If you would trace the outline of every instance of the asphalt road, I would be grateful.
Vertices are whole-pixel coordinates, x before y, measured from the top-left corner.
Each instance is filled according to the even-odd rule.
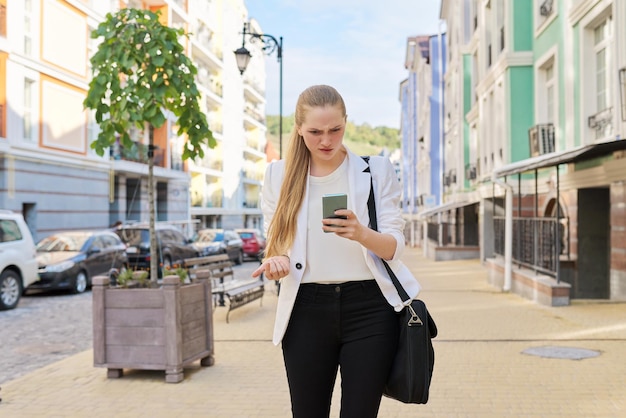
[[[24,295],[17,308],[7,311],[0,311],[0,385],[37,369],[75,354],[92,348],[92,300],[90,291],[75,295],[60,291]],[[249,275],[258,265],[258,261],[246,261],[240,266],[234,266],[235,277]]]

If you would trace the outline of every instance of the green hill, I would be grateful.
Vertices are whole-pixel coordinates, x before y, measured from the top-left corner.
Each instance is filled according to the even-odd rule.
[[[385,147],[390,153],[401,147],[399,129],[385,127],[372,127],[368,124],[356,125],[348,120],[344,138],[344,143],[355,153],[359,155],[374,155],[379,154]],[[267,115],[266,119],[267,133],[267,139],[272,142],[276,149],[279,149],[278,137],[279,135],[279,115]],[[283,148],[287,147],[289,138],[294,124],[293,115],[283,116]]]

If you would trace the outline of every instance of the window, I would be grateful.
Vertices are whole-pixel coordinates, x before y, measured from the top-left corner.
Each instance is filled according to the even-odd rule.
[[[36,105],[37,101],[36,88],[36,81],[28,78],[24,78],[23,99],[23,135],[24,141],[33,143],[36,142],[37,136]]]
[[[22,235],[18,225],[15,221],[6,219],[2,219],[4,220],[0,220],[0,243],[20,240],[22,239]]]
[[[476,103],[478,99],[477,92],[477,87],[479,82],[478,65],[478,61],[477,54],[472,54],[472,62],[471,85],[471,90],[470,94],[472,106]]]
[[[494,42],[492,34],[492,27],[494,22],[492,20],[491,5],[489,2],[486,6],[484,13],[485,17],[485,34],[486,56],[486,67],[487,69],[491,67],[493,60],[493,46]]]
[[[6,4],[6,0],[0,0],[0,36],[5,37],[7,36],[7,23]]]
[[[479,0],[474,0],[472,3],[472,11],[473,29],[475,32],[478,28],[478,16],[479,4]]]
[[[498,52],[504,51],[505,45],[505,15],[504,10],[505,4],[504,0],[498,0],[496,3],[496,24],[498,32],[499,39],[498,48],[499,46]]]
[[[30,56],[33,55],[33,43],[35,38],[34,33],[34,23],[33,0],[24,0],[24,30],[23,34],[24,38],[23,43],[23,53]]]
[[[546,86],[546,104],[547,108],[546,113],[546,121],[550,123],[554,123],[554,106],[555,102],[554,81],[554,68],[551,63],[545,70]]]
[[[96,155],[95,149],[91,149],[91,144],[97,140],[98,135],[100,131],[100,127],[95,118],[95,111],[93,110],[88,113],[87,137],[88,141],[88,149],[91,154]]]
[[[1,76],[0,79],[0,138],[6,138],[6,89],[6,85],[7,81],[5,76]],[[6,54],[1,52],[0,53],[0,74],[6,74]]]
[[[598,25],[592,29],[593,54],[592,58],[593,66],[591,77],[593,84],[595,97],[592,98],[595,109],[592,108],[592,114],[588,119],[588,126],[595,131],[595,139],[601,139],[612,135],[613,129],[612,125],[613,113],[612,80],[611,76],[612,62],[611,50],[612,38],[612,18],[609,16]]]
[[[611,27],[606,20],[594,30],[595,75],[596,87],[596,106],[598,112],[607,109],[610,105],[611,101],[609,85],[610,81],[608,74],[610,67],[610,62],[609,43],[611,36]]]

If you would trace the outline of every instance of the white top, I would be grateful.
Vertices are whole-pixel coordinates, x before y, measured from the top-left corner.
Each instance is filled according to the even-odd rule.
[[[348,150],[348,207],[352,209],[360,223],[364,225],[369,225],[369,216],[367,203],[370,192],[370,182],[373,181],[373,188],[378,218],[378,228],[381,233],[389,234],[396,239],[396,250],[392,259],[388,263],[403,287],[411,298],[416,298],[421,288],[418,282],[411,272],[400,260],[405,246],[404,226],[405,222],[402,216],[400,205],[402,190],[393,166],[388,158],[380,156],[370,156],[371,176],[367,163],[359,156]],[[308,181],[304,198],[296,219],[298,227],[292,245],[287,254],[290,258],[290,273],[282,279],[277,305],[273,337],[273,343],[279,345],[286,330],[304,273],[309,263],[306,249],[309,245],[308,228],[310,194]],[[280,197],[280,192],[285,174],[285,159],[269,163],[266,172],[261,203],[266,231],[274,216]],[[365,247],[361,247],[361,255],[389,304],[398,312],[405,307],[381,260]],[[355,266],[357,260],[351,260]]]
[[[308,230],[307,234],[308,240],[306,255],[308,262],[302,277],[302,283],[320,283],[324,284],[373,279],[373,275],[365,262],[361,246],[358,242],[338,236],[334,233],[327,233],[322,230],[322,196],[325,194],[344,193],[348,194],[349,187],[348,180],[348,158],[345,158],[341,165],[331,174],[321,177],[309,176],[308,223]],[[353,210],[348,202],[348,209]]]

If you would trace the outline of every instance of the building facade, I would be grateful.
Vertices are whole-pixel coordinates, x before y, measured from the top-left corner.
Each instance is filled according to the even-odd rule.
[[[444,202],[439,208],[420,212],[429,223],[440,223],[444,213],[455,225],[457,245],[467,246],[460,231],[468,232],[467,219],[476,216],[480,257],[490,269],[490,282],[506,290],[511,290],[542,303],[553,305],[567,304],[571,298],[626,300],[626,246],[624,182],[626,175],[624,130],[626,126],[626,33],[622,24],[626,18],[626,5],[618,1],[586,0],[500,0],[459,2],[444,0],[440,11],[447,27],[449,70],[446,75],[445,117],[445,170],[456,169],[458,183],[444,186]]]
[[[409,37],[407,41],[405,59],[405,67],[408,71],[408,78],[400,84],[402,157],[403,213],[407,223],[406,237],[413,246],[422,243],[424,233],[418,214],[420,209],[435,207],[441,204],[443,172],[442,136],[443,122],[443,78],[446,71],[445,50],[445,34]]]
[[[175,117],[169,114],[166,124],[154,131],[154,152],[157,221],[178,222],[191,236],[193,226],[239,227],[260,225],[261,212],[258,206],[258,195],[265,163],[264,84],[265,77],[263,56],[255,51],[245,78],[238,71],[232,51],[241,45],[241,29],[249,17],[243,0],[43,0],[5,1],[0,3],[0,207],[22,213],[36,240],[59,230],[105,228],[118,221],[144,221],[148,220],[147,131],[137,130],[130,133],[135,145],[130,150],[116,144],[101,158],[89,147],[98,135],[98,124],[82,104],[92,75],[89,58],[97,50],[97,41],[89,36],[108,13],[123,7],[143,8],[161,12],[161,21],[171,26],[184,28],[191,36],[180,39],[198,69],[196,82],[201,93],[203,108],[218,144],[216,148],[207,150],[203,160],[182,161],[182,148],[185,138],[177,137]]]

